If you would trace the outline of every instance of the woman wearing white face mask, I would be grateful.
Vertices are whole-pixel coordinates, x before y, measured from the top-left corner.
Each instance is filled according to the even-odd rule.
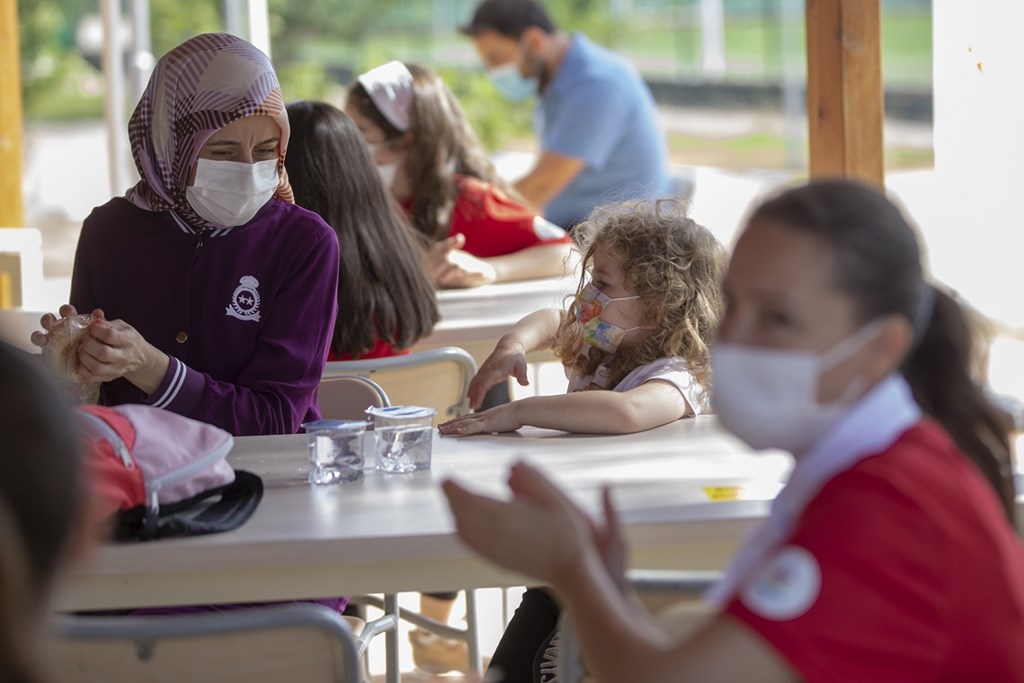
[[[335,317],[339,255],[336,236],[320,217],[295,205],[282,163],[290,132],[280,89],[269,58],[249,43],[228,34],[204,34],[189,40],[162,57],[129,123],[130,140],[141,180],[124,195],[94,210],[83,226],[77,250],[70,300],[59,315],[94,312],[101,318],[90,326],[80,349],[78,374],[86,381],[103,383],[100,401],[108,404],[147,403],[214,424],[237,434],[297,433],[302,422],[320,416],[315,397]],[[58,320],[49,314],[40,322],[48,332]],[[48,337],[37,332],[33,340],[44,346]]]
[[[570,609],[589,667],[602,683],[681,681],[1024,681],[1024,553],[1013,529],[1014,494],[1008,452],[1008,421],[989,404],[969,373],[971,337],[960,305],[924,280],[916,238],[897,208],[873,188],[842,181],[824,181],[791,189],[757,207],[737,244],[725,283],[727,308],[712,355],[715,386],[713,401],[725,426],[753,447],[792,450],[797,463],[767,522],[746,541],[721,582],[708,594],[717,612],[690,640],[674,640],[632,606],[623,588],[621,539],[611,506],[603,523],[592,523],[535,469],[517,465],[509,479],[515,498],[507,503],[475,495],[451,481],[444,485],[462,538],[481,553],[511,568],[538,577],[558,588]]]

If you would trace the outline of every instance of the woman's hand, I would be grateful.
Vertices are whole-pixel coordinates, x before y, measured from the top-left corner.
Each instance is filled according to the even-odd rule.
[[[97,319],[90,324],[83,336],[79,350],[78,378],[85,384],[106,382],[123,376],[146,393],[151,394],[158,388],[166,373],[169,362],[168,356],[151,345],[133,327],[121,320],[107,321],[102,309],[94,309],[91,314]],[[78,315],[76,308],[68,304],[60,307],[58,317],[48,313],[41,317],[40,323],[46,332],[33,332],[31,339],[33,344],[43,347],[49,342],[48,335],[61,319]]]
[[[465,244],[465,237],[460,233],[431,245],[425,256],[427,273],[437,288],[466,288],[479,286],[493,282],[497,279],[497,271],[487,261],[473,256],[462,250]]]
[[[466,436],[474,434],[512,432],[524,426],[517,415],[516,401],[497,406],[481,413],[471,413],[448,421],[439,425],[439,430],[442,435],[461,436]]]
[[[107,382],[122,376],[148,394],[152,394],[157,389],[166,373],[169,361],[168,356],[148,343],[137,330],[122,320],[107,321],[98,308],[93,314],[99,318],[90,325],[81,344],[79,356],[80,364],[79,374],[83,380],[90,382]]]
[[[529,386],[527,368],[526,349],[523,344],[514,340],[503,338],[484,362],[470,383],[467,393],[470,409],[476,409],[481,405],[488,390],[495,385],[513,375],[521,386]]]
[[[508,482],[514,498],[508,502],[473,493],[451,479],[443,483],[443,488],[453,514],[459,536],[465,544],[486,558],[506,568],[535,577],[557,589],[564,585],[598,552],[594,542],[592,524],[583,511],[535,468],[523,462],[512,466]]]

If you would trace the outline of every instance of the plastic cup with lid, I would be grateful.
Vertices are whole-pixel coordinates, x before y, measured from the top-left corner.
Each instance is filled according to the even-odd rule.
[[[362,480],[363,476],[364,459],[363,438],[367,425],[366,421],[319,420],[302,424],[307,434],[310,464],[309,481],[314,484],[330,484]]]
[[[433,419],[437,411],[431,408],[416,406],[390,406],[381,408],[371,407],[366,411],[374,423],[374,436],[376,455],[376,469],[392,473],[407,473],[430,468],[433,437]]]

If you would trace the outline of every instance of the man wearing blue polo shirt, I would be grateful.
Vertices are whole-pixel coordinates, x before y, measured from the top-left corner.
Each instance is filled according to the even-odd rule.
[[[652,94],[637,72],[627,61],[579,34],[569,35],[558,32],[542,4],[536,0],[484,0],[477,7],[470,23],[460,30],[471,38],[498,90],[513,101],[540,95],[533,123],[541,143],[542,153],[532,170],[516,183],[516,188],[528,202],[543,210],[546,219],[569,228],[584,219],[595,206],[613,201],[637,198],[656,198],[669,194],[666,141],[658,123]]]

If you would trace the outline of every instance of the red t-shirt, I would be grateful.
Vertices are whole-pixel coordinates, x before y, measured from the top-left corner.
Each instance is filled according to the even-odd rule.
[[[890,683],[914,681],[999,683],[1024,680],[1024,552],[989,484],[936,424],[924,421],[906,432],[888,451],[863,461],[829,481],[806,508],[787,543],[772,554],[725,609],[765,638],[807,681]]]
[[[515,201],[496,187],[473,177],[457,176],[458,194],[453,208],[449,236],[463,234],[466,240],[464,251],[478,258],[486,258],[510,254],[541,244],[571,243],[571,238],[567,232],[545,220],[535,211]],[[411,210],[411,205],[407,202],[403,204],[406,211]]]
[[[398,355],[405,355],[410,353],[412,349],[397,350],[389,344],[383,338],[378,337],[375,344],[374,348],[354,358],[351,354],[336,354],[333,349],[329,350],[327,362],[336,361],[359,360],[390,357]]]

